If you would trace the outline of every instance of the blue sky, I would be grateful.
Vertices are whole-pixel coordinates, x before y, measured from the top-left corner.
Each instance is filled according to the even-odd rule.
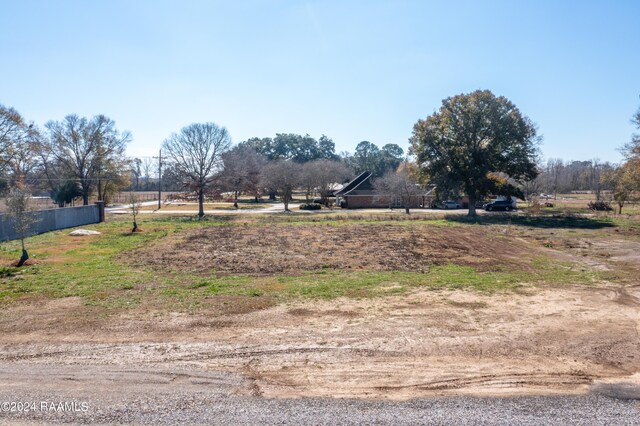
[[[620,160],[617,147],[628,141],[634,129],[629,120],[640,104],[640,1],[279,1],[47,0],[0,0],[0,38],[3,42],[0,71],[0,103],[13,107],[40,125],[72,113],[87,116],[103,113],[115,120],[119,129],[132,131],[134,138],[127,152],[134,156],[155,156],[163,139],[191,122],[213,121],[228,128],[234,142],[286,132],[332,137],[338,151],[352,151],[360,140],[368,140],[377,144],[396,143],[406,149],[413,124],[438,109],[443,98],[484,88],[510,99],[537,124],[544,138],[541,149],[545,158]]]

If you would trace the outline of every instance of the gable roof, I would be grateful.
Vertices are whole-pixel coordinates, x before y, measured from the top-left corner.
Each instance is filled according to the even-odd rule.
[[[364,171],[350,182],[345,185],[341,190],[336,192],[335,195],[338,196],[344,195],[349,192],[359,187],[362,183],[366,181],[371,177],[371,173],[368,171]]]

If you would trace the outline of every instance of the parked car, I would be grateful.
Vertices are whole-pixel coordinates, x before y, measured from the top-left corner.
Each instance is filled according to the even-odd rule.
[[[483,206],[483,208],[487,211],[495,211],[499,210],[510,211],[514,209],[512,200],[495,200],[493,201],[488,203]]]
[[[443,207],[441,208],[446,209],[460,209],[461,207],[461,205],[455,201],[449,200],[442,202]]]

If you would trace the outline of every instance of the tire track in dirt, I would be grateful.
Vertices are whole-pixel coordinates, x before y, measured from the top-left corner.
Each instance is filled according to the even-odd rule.
[[[585,384],[591,384],[598,376],[582,373],[539,374],[520,373],[522,374],[484,375],[435,381],[417,384],[394,386],[385,386],[375,387],[379,390],[392,390],[412,388],[423,390],[451,390],[469,387],[524,386],[575,386]]]

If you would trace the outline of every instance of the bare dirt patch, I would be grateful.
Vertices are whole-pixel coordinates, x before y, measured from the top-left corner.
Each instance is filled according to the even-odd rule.
[[[593,231],[578,230],[571,233],[554,230],[520,230],[519,235],[528,240],[533,240],[539,245],[563,252],[577,259],[582,259],[584,263],[602,270],[618,271],[630,278],[640,276],[640,239],[637,226],[626,228],[616,228]]]
[[[482,272],[504,268],[516,268],[521,271],[531,268],[531,247],[521,241],[495,234],[491,230],[478,227],[442,227],[423,225],[404,226],[373,224],[352,224],[348,226],[297,225],[281,225],[269,227],[253,226],[222,226],[202,228],[188,231],[179,238],[160,242],[138,251],[128,258],[155,268],[183,271],[199,271],[229,273],[252,273],[269,274],[323,269],[405,271],[427,271],[432,265],[454,264],[471,266]]]
[[[27,335],[13,330],[5,319],[0,337],[0,386],[11,383],[16,392],[38,385],[24,378],[17,382],[11,372],[21,368],[34,372],[58,371],[66,366],[65,380],[56,384],[60,393],[72,389],[87,369],[97,375],[94,384],[102,393],[111,391],[113,369],[135,371],[143,365],[164,371],[171,377],[231,373],[242,378],[230,393],[275,397],[314,396],[405,399],[423,396],[465,394],[494,395],[587,393],[592,385],[603,387],[623,383],[635,393],[640,387],[640,318],[635,302],[640,296],[640,287],[576,287],[532,289],[528,295],[510,293],[487,295],[458,290],[420,291],[374,299],[297,302],[250,312],[214,316],[210,313],[192,314],[140,312],[103,319],[99,326],[70,328],[52,322],[49,329],[32,330]],[[37,306],[51,318],[64,318],[81,308],[77,299]],[[29,312],[23,307],[7,308],[2,316],[18,322]],[[153,376],[139,381],[152,391]]]

